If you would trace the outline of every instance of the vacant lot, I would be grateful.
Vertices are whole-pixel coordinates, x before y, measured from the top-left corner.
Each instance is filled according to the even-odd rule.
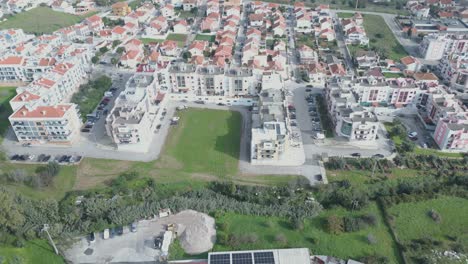
[[[439,241],[441,244],[434,247],[441,250],[455,247],[468,249],[468,200],[463,198],[442,196],[444,197],[423,201],[398,204],[392,207],[388,210],[393,219],[393,225],[399,239],[403,244],[408,245],[414,240],[427,239],[431,239],[435,241]],[[435,221],[431,216],[430,211],[434,212],[441,218]]]
[[[179,126],[174,130],[167,143],[166,148],[166,154],[179,162],[183,167],[183,171],[194,173],[205,173],[219,177],[231,176],[237,174],[240,143],[241,121],[241,115],[236,112],[227,111],[207,110],[192,109],[180,113],[181,121]]]
[[[160,39],[148,38],[141,38],[138,40],[142,41],[142,42],[144,45],[152,43],[161,43],[165,40],[164,39]]]
[[[106,76],[102,76],[94,80],[93,80],[86,84],[80,86],[79,92],[75,93],[72,97],[71,102],[77,104],[81,112],[82,119],[85,119],[87,115],[93,112],[100,102],[105,92],[111,87],[112,83],[112,79]]]
[[[399,43],[396,39],[393,33],[388,26],[382,17],[378,15],[367,15],[363,15],[364,19],[364,24],[363,24],[370,42],[369,46],[370,49],[374,50],[382,56],[389,59],[398,60],[408,55],[404,49]],[[358,51],[367,49],[367,47],[362,47],[349,45],[351,55],[353,55]]]
[[[51,33],[61,28],[75,24],[81,21],[82,17],[55,11],[47,7],[38,7],[25,12],[20,13],[10,18],[6,21],[0,23],[0,29],[16,28],[20,28],[29,33],[43,34],[44,33]]]
[[[211,42],[214,42],[215,40],[215,36],[213,35],[209,35],[197,34],[195,38],[195,40],[203,40]]]
[[[65,263],[63,259],[59,256],[55,255],[52,248],[49,245],[46,240],[34,240],[26,242],[26,246],[22,248],[6,247],[0,247],[0,257],[2,257],[2,263],[24,263],[28,264],[32,263],[37,264],[60,264]]]
[[[330,255],[342,258],[349,258],[358,259],[366,255],[377,254],[388,257],[391,263],[397,263],[397,259],[396,248],[386,226],[385,227],[376,204],[372,204],[364,210],[351,212],[341,208],[326,210],[317,217],[313,219],[305,221],[303,230],[295,230],[291,225],[289,220],[275,217],[248,216],[229,213],[225,214],[221,219],[216,219],[218,225],[222,226],[228,237],[250,235],[252,242],[238,245],[239,246],[221,245],[219,244],[215,245],[215,251],[229,250],[282,248],[297,247],[304,247],[311,248],[314,254],[323,255]],[[326,218],[331,215],[344,216],[348,216],[361,215],[367,213],[377,216],[377,222],[376,226],[366,228],[357,232],[343,233],[335,235],[328,232],[326,228]],[[367,235],[372,234],[376,239],[377,243],[371,245],[367,240]]]
[[[185,44],[186,38],[187,40],[187,35],[185,34],[169,34],[166,39],[167,40],[172,40],[177,42],[179,47],[183,47]]]

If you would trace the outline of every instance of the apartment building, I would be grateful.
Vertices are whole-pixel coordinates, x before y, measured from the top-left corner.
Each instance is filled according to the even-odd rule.
[[[377,135],[379,126],[379,122],[376,116],[373,112],[366,110],[360,106],[354,106],[349,108],[345,107],[340,107],[337,112],[335,119],[336,120],[335,127],[335,131],[337,135],[345,137],[352,141],[358,140],[363,141],[368,141],[375,140]]]
[[[161,110],[160,107],[163,96],[157,94],[156,86],[153,77],[145,75],[134,75],[127,83],[124,91],[122,91],[116,100],[113,108],[106,118],[106,132],[117,146],[119,150],[130,150],[141,151],[141,149],[148,149],[155,130],[157,117]]]
[[[194,64],[180,63],[176,63],[159,70],[155,73],[158,82],[161,87],[173,93],[183,93],[198,96],[211,96],[242,97],[257,95],[256,87],[257,83],[256,77],[251,69],[242,67],[234,67],[225,69],[222,67],[214,65],[202,65],[198,66]]]
[[[79,110],[76,105],[68,103],[74,93],[75,93],[86,78],[85,66],[81,63],[79,58],[72,58],[70,60],[57,64],[49,71],[45,73],[28,85],[17,88],[17,95],[9,102],[13,112],[9,119],[17,138],[21,142],[26,142],[36,144],[42,144],[46,143],[57,144],[72,144],[78,135],[81,122]]]
[[[34,34],[25,34],[23,30],[21,29],[6,29],[0,31],[0,48],[3,50],[12,46],[14,46],[22,42],[25,42],[34,38]]]
[[[467,111],[459,113],[457,115],[441,119],[438,122],[433,136],[435,141],[439,148],[443,150],[447,150],[468,151],[468,113]]]
[[[468,92],[468,55],[465,56],[451,53],[444,56],[439,62],[437,66],[436,71],[438,74],[446,84],[450,84],[450,88],[459,92]]]
[[[72,144],[78,137],[81,120],[79,116],[79,111],[75,104],[68,104],[68,103],[53,105],[42,105],[37,101],[32,101],[31,103],[25,104],[14,112],[8,119],[18,140],[21,143],[43,144],[47,143],[65,145]],[[29,95],[29,99],[36,98]]]
[[[443,57],[445,50],[447,41],[446,41],[445,37],[437,34],[430,34],[425,36],[419,46],[419,50],[424,59],[429,60],[439,60]]]
[[[208,65],[204,66],[199,66],[196,72],[197,74],[197,89],[196,94],[199,96],[203,95],[203,96],[207,95],[212,96],[225,96],[224,83],[224,69],[218,66],[214,65]]]
[[[358,101],[358,97],[351,87],[350,80],[336,78],[330,79],[326,91],[326,99],[328,102],[328,110],[335,127],[335,131],[337,135],[347,138],[351,141],[361,140],[364,141],[370,141],[375,140],[378,132],[379,123],[375,114],[361,106]]]
[[[251,163],[257,165],[273,164],[277,162],[285,155],[289,147],[289,133],[287,127],[287,111],[284,105],[284,95],[282,90],[278,89],[267,89],[260,92],[258,107],[254,107],[252,114],[252,121],[251,154]]]

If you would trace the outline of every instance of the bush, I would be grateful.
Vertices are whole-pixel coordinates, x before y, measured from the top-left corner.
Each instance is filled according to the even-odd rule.
[[[368,234],[367,238],[368,242],[368,243],[372,245],[377,243],[377,241],[376,237],[372,234]]]
[[[332,234],[339,234],[343,232],[344,230],[344,223],[343,218],[339,217],[335,215],[331,215],[326,219],[328,232]]]
[[[437,223],[440,223],[441,221],[441,216],[433,209],[431,209],[428,213],[428,214],[432,219],[433,220]]]

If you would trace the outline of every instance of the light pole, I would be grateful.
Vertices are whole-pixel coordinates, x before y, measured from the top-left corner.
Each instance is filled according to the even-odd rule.
[[[44,224],[43,228],[44,229],[40,230],[46,232],[49,241],[53,247],[56,255],[59,255],[58,249],[57,248],[48,231],[49,230],[49,226],[48,224]]]

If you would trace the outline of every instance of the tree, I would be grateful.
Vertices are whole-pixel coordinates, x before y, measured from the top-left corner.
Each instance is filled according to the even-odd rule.
[[[93,56],[91,60],[91,61],[93,64],[97,64],[99,60],[99,57],[97,56]]]
[[[103,54],[106,53],[108,50],[108,48],[106,47],[102,47],[98,50]]]
[[[114,48],[121,44],[121,41],[119,40],[114,40],[112,43],[112,48]]]
[[[118,63],[118,59],[116,58],[111,58],[111,64],[116,65]]]
[[[125,50],[125,48],[123,47],[118,47],[116,51],[118,54],[122,54]]]
[[[20,208],[14,199],[14,195],[6,190],[2,188],[0,191],[0,228],[6,228],[13,232],[15,232],[23,223],[25,219],[21,212]]]
[[[284,234],[280,233],[281,234],[277,234],[275,237],[275,241],[284,245],[287,244],[288,241],[287,240],[286,236]]]

